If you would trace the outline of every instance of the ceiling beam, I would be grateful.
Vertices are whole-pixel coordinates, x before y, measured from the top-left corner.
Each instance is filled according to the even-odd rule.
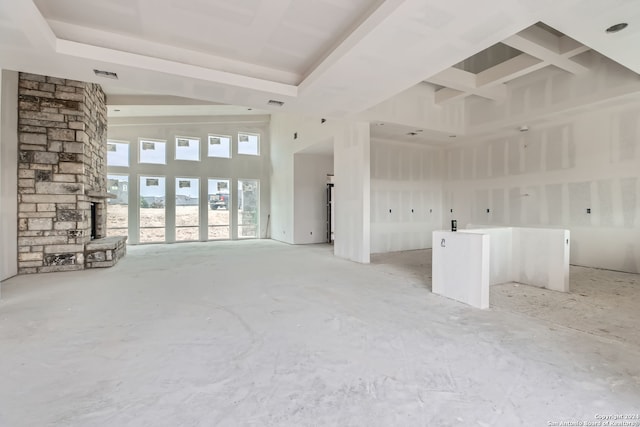
[[[541,68],[547,65],[544,61],[524,53],[513,58],[503,62],[478,74],[477,79],[478,85],[489,85],[502,84]]]
[[[196,79],[250,89],[276,95],[290,97],[297,97],[299,89],[295,86],[236,74],[203,67],[186,64],[168,60],[85,44],[67,40],[57,39],[56,48],[56,53],[87,59],[91,59],[98,62],[106,62],[120,66],[135,67],[140,69]]]
[[[451,67],[430,78],[427,82],[446,87],[436,91],[436,102],[440,103],[457,99],[470,95],[475,95],[492,100],[500,100],[505,98],[506,94],[506,88],[495,85],[491,87],[487,87],[479,85],[475,74],[456,68]]]
[[[458,99],[463,98],[469,95],[467,92],[445,87],[440,89],[435,92],[435,102],[439,104],[441,103],[448,102]]]
[[[503,43],[541,60],[545,62],[549,65],[553,65],[573,74],[581,74],[589,69],[573,61],[561,51],[561,38],[537,26],[532,26],[504,40]],[[564,49],[574,50],[578,47],[569,48],[567,45],[570,43],[566,40],[564,42]]]
[[[194,105],[226,105],[224,104],[169,95],[109,95],[107,101],[107,105],[143,105],[147,106],[162,105],[171,105],[175,106]]]
[[[584,45],[570,37],[565,35],[559,39],[559,53],[563,56],[569,58],[573,57],[577,55],[585,52],[591,50],[589,47]]]
[[[455,89],[461,91],[469,91],[476,88],[476,75],[472,73],[456,68],[450,67],[428,79],[428,82],[442,86]]]

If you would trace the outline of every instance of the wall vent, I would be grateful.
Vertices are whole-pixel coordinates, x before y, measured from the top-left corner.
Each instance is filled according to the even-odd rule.
[[[113,79],[118,79],[118,77],[117,73],[103,70],[93,69],[94,73],[96,76],[108,78]]]

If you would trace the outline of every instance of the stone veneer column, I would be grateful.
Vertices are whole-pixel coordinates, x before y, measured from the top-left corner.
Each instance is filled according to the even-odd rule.
[[[106,96],[99,85],[76,81],[21,73],[19,79],[19,119],[18,222],[18,268],[20,274],[84,269],[84,246],[90,240],[91,224],[91,201],[98,203],[102,213],[106,212],[104,199],[99,196],[106,194],[106,139],[107,125]],[[104,237],[106,229],[106,215],[100,215],[97,231],[98,237]]]

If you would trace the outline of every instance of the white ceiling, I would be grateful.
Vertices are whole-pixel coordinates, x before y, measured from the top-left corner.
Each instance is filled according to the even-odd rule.
[[[144,55],[151,55],[200,65],[200,55],[210,55],[228,60],[225,70],[240,71],[243,66],[249,74],[261,75],[250,67],[273,69],[274,80],[297,85],[313,64],[314,60],[324,55],[345,37],[358,20],[377,4],[376,0],[322,0],[265,1],[255,0],[233,1],[186,1],[164,0],[131,1],[65,0],[36,0],[36,5],[59,38]],[[185,54],[185,50],[196,55]]]
[[[268,115],[270,112],[266,110],[234,105],[214,103],[185,98],[169,96],[145,95],[131,95],[113,94],[108,96],[108,117],[146,117],[189,116],[233,116],[256,115]]]
[[[536,34],[515,35],[540,21],[636,72],[640,72],[640,3],[636,0],[488,0],[480,2],[463,0],[111,0],[0,0],[0,67],[4,68],[101,83],[109,95],[145,94],[178,96],[219,104],[230,104],[274,111],[285,111],[333,117],[357,114],[422,81],[431,81],[442,86],[450,84],[450,67],[495,44],[507,40],[520,51]],[[444,101],[472,93],[493,97],[501,79],[483,79],[484,87],[445,87],[438,100]],[[552,51],[538,52],[533,57],[557,65],[574,66]],[[606,34],[604,28],[619,22],[629,22],[629,29],[617,34]],[[113,71],[120,77],[117,81],[96,77],[93,69]],[[269,99],[283,100],[286,104],[280,108],[268,107]],[[535,61],[522,56],[518,66],[534,66]]]

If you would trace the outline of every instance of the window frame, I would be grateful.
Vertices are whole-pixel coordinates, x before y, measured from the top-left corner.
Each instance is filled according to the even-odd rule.
[[[138,164],[155,165],[167,165],[167,151],[168,141],[159,139],[138,137]],[[164,143],[164,160],[162,163],[156,162],[146,162],[142,161],[142,151],[144,151],[142,147],[142,142],[160,143]]]
[[[201,137],[192,137],[176,135],[174,138],[174,161],[179,161],[200,162],[201,160]],[[198,145],[197,155],[197,159],[192,159],[178,158],[178,140],[182,140],[197,141]]]
[[[106,145],[107,154],[105,162],[106,167],[125,168],[129,168],[131,165],[131,145],[130,141],[118,140],[107,139],[107,147]],[[127,145],[127,165],[113,165],[109,164],[108,160],[109,156],[108,145],[111,144],[116,144]]]
[[[230,135],[217,134],[211,133],[207,133],[207,157],[209,158],[228,159],[232,159],[233,149],[233,137]],[[212,137],[224,138],[228,138],[229,142],[228,147],[228,156],[213,156],[209,154],[209,148]]]
[[[139,243],[146,244],[167,243],[168,239],[167,230],[167,192],[168,194],[167,183],[168,178],[166,174],[156,174],[142,173],[137,175],[138,195],[139,199],[143,198],[141,180],[143,178],[157,178],[164,179],[164,205],[162,209],[164,210],[164,224],[161,228],[160,226],[143,227],[141,223],[141,211],[142,207],[140,202],[138,202],[136,213],[137,211],[138,229],[138,237]],[[141,239],[143,229],[164,229],[164,240],[154,241],[149,242],[149,241],[142,242]]]
[[[261,157],[261,134],[259,133],[248,132],[242,131],[244,132],[238,132],[237,137],[237,144],[236,151],[238,155],[255,156],[259,157],[260,155]],[[255,153],[240,153],[240,135],[253,136],[257,137],[257,152]]]

